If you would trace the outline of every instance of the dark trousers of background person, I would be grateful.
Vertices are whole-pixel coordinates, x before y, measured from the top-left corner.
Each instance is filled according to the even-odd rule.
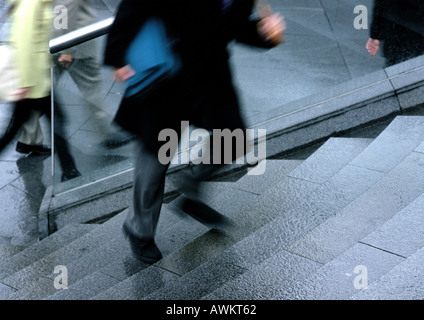
[[[16,103],[8,126],[4,134],[0,139],[0,151],[4,149],[15,137],[23,125],[29,118],[31,110],[39,110],[48,117],[50,121],[52,121],[51,112],[51,96],[37,99],[26,99]],[[64,130],[63,126],[65,122],[65,118],[60,106],[55,102],[54,120],[55,122],[54,134],[55,146],[63,173],[61,179],[63,182],[81,175],[76,168],[75,162],[69,150],[68,144],[64,138]]]

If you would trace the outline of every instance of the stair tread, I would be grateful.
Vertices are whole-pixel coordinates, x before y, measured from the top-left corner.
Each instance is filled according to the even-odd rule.
[[[370,169],[377,170],[383,172],[387,172],[403,159],[411,152],[419,146],[424,140],[424,117],[420,116],[397,116],[390,124],[370,145],[367,149],[359,155],[356,159],[352,161],[352,165],[365,166]]]
[[[128,272],[138,272],[144,269],[146,266],[137,261],[130,267],[122,261],[133,261],[128,244],[119,233],[108,243],[101,243],[96,247],[89,250],[85,256],[68,264],[68,268],[73,270],[73,272],[79,276],[73,278],[79,287],[78,280],[85,281],[84,275],[90,277],[91,271],[101,268],[101,272],[116,279],[124,275],[128,276]],[[173,250],[180,248],[207,231],[208,228],[192,220],[191,218],[183,219],[172,212],[172,206],[164,204],[157,231],[161,236],[157,243],[163,254],[166,255]],[[207,192],[212,195],[213,200],[208,203],[219,210],[224,209],[228,209],[225,213],[229,215],[228,206],[230,200],[226,197],[230,188],[232,193],[237,195],[238,202],[241,202],[241,194],[251,197],[256,196],[240,190],[233,190],[230,183],[206,183]],[[122,254],[121,258],[111,261],[109,256],[118,256]],[[66,296],[66,293],[62,293],[61,296]],[[105,251],[111,253],[105,255]],[[109,249],[103,250],[104,246]],[[74,287],[71,284],[69,288]],[[72,297],[76,296],[75,292]]]
[[[2,260],[8,259],[19,253],[27,248],[27,246],[19,246],[7,244],[0,244],[0,256],[4,259]]]
[[[364,194],[344,208],[333,217],[330,218],[309,233],[305,235],[290,247],[290,251],[303,255],[317,261],[324,262],[328,261],[334,258],[349,247],[363,238],[392,217],[420,196],[424,191],[424,182],[422,178],[424,175],[424,154],[412,153],[394,169],[386,175]]]
[[[367,148],[372,141],[372,139],[351,138],[331,138],[325,143],[307,159],[294,170],[290,174],[291,177],[307,180],[312,182],[321,183],[327,180],[339,171],[355,157],[359,155],[363,150]]]
[[[93,230],[94,226],[77,224],[70,224],[56,233],[47,238],[44,239],[35,245],[27,248],[24,250],[6,260],[2,260],[0,263],[0,279],[1,279],[31,264],[45,256],[59,249],[85,234]]]
[[[91,231],[66,245],[51,253],[42,257],[33,263],[4,278],[2,282],[7,285],[14,286],[16,289],[26,291],[28,292],[32,290],[31,282],[37,283],[38,280],[42,279],[46,282],[50,281],[50,285],[53,289],[53,278],[48,278],[52,276],[55,266],[60,265],[65,265],[69,264],[85,255],[87,250],[99,243],[105,243],[110,239],[110,235],[115,233],[118,225],[122,225],[122,222],[125,217],[122,213],[116,216],[102,225],[97,226]]]
[[[423,194],[381,226],[361,240],[361,242],[401,256],[408,257],[420,249],[424,246],[424,192]]]
[[[206,260],[218,254],[271,221],[280,215],[285,216],[286,212],[292,212],[294,216],[298,216],[297,211],[300,204],[305,208],[309,206],[304,197],[311,194],[320,187],[319,183],[313,182],[295,177],[291,177],[291,173],[277,184],[268,189],[258,197],[256,201],[234,215],[236,225],[231,234],[223,236],[213,231],[208,232],[192,242],[185,247],[174,252],[157,263],[160,267],[175,273],[182,275],[190,271],[195,268]],[[361,149],[356,142],[354,152],[343,158],[344,165],[355,157]],[[334,139],[331,144],[336,143],[343,145],[348,141],[352,141],[355,139]],[[334,152],[338,152],[346,155],[346,148],[333,148]],[[362,149],[368,145],[369,141],[360,139],[361,143]],[[317,195],[317,203],[324,204],[326,203],[319,200]],[[341,167],[340,161],[336,161],[336,166]],[[323,181],[321,173],[316,174],[320,176],[319,181]],[[190,260],[184,259],[188,256],[192,257]]]
[[[352,299],[356,300],[363,299],[367,300],[371,299],[376,300],[421,300],[424,295],[424,279],[422,275],[424,274],[424,248],[422,248],[374,282],[369,284],[367,290],[362,290],[354,295]]]

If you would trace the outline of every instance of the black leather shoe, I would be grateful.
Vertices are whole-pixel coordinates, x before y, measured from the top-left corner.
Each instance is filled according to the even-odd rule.
[[[113,134],[103,141],[103,142],[100,144],[106,148],[111,149],[117,148],[125,145],[129,143],[135,139],[135,136],[126,132],[119,132],[114,134]]]
[[[21,142],[17,142],[16,149],[17,152],[25,154],[30,154],[41,155],[46,155],[51,153],[51,149],[49,146],[43,145],[29,145]]]
[[[184,197],[181,204],[180,203],[180,208],[183,212],[187,214],[201,223],[211,227],[223,227],[230,226],[231,222],[228,218],[207,205],[199,201],[197,201]]]
[[[70,171],[63,172],[61,178],[61,182],[64,182],[78,177],[82,175],[81,174],[78,170],[74,168],[75,169],[68,170]]]
[[[141,239],[132,235],[125,224],[123,226],[123,232],[125,236],[126,236],[130,243],[131,249],[135,257],[139,260],[148,264],[152,264],[162,259],[162,255],[160,251],[157,247],[153,239]]]

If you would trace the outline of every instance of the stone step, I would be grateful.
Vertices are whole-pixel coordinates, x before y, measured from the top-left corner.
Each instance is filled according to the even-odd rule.
[[[302,164],[303,160],[266,160],[265,173],[256,175],[254,168],[250,173],[246,174],[234,184],[235,188],[248,192],[259,195],[272,186],[279,182],[287,175],[291,172],[297,167]]]
[[[55,266],[61,265],[65,266],[82,257],[92,248],[101,243],[107,243],[116,232],[119,232],[126,214],[122,213],[103,224],[98,226],[91,231],[87,233],[75,240],[49,254],[41,256],[41,258],[29,265],[8,276],[0,282],[17,290],[12,296],[0,298],[7,299],[22,299],[26,297],[34,299],[45,297],[46,293],[55,294],[55,289],[53,285],[54,273]],[[69,273],[73,272],[70,269]]]
[[[0,257],[3,259],[0,261],[5,261],[5,260],[10,258],[15,255],[24,250],[28,247],[26,246],[18,246],[7,244],[0,244]]]
[[[128,244],[122,235],[120,228],[127,212],[123,212],[117,223],[114,224],[116,230],[106,241],[102,242],[96,241],[90,245],[89,243],[81,243],[84,247],[84,254],[67,263],[69,282],[69,289],[60,293],[56,292],[52,285],[55,275],[51,273],[44,276],[45,286],[36,286],[41,271],[32,272],[27,270],[26,279],[27,285],[22,289],[16,297],[22,298],[37,299],[44,298],[52,294],[54,298],[61,296],[71,296],[73,284],[87,277],[99,270],[102,272],[104,277],[109,280],[107,284],[116,284],[111,280],[116,279],[115,273],[123,274],[122,267],[127,268],[121,263],[118,262],[124,258],[133,261]],[[184,220],[174,214],[168,205],[164,205],[163,210],[158,228],[158,232],[165,234],[158,243],[164,254],[173,249],[181,247],[208,230],[205,226],[198,224],[193,227],[193,223],[190,219]],[[230,185],[223,183],[211,184],[210,192],[213,196],[214,201],[218,204],[227,203],[226,208],[218,208],[219,210],[231,208],[227,194],[236,194],[240,206],[249,199],[256,196],[240,190],[229,191]],[[57,261],[57,255],[45,259],[44,264],[54,265],[50,260]],[[76,248],[71,248],[71,253],[79,250]],[[137,267],[134,272],[141,270],[143,268]],[[107,266],[114,261],[114,267]],[[231,205],[236,204],[233,200]],[[94,291],[87,290],[86,293]],[[125,271],[128,277],[128,270]],[[28,285],[31,281],[33,285]],[[106,289],[103,285],[102,289]],[[183,237],[180,236],[184,233]]]
[[[420,249],[424,247],[424,193],[418,197],[418,198],[388,221],[373,232],[360,240],[360,242],[403,257],[408,257]]]
[[[323,173],[319,171],[315,171],[306,179],[298,178],[296,169],[278,184],[270,188],[260,195],[255,202],[248,205],[246,209],[237,212],[233,217],[236,224],[235,228],[228,234],[224,234],[214,231],[208,232],[180,250],[166,257],[158,262],[158,266],[163,269],[182,275],[192,270],[202,263],[225,250],[279,216],[285,216],[286,212],[293,212],[298,217],[299,208],[303,205],[304,210],[309,204],[304,197],[311,195],[315,190],[321,186],[320,182],[324,181]],[[330,139],[330,144],[339,144],[339,147],[333,147],[334,156],[331,159],[338,159],[332,162],[327,162],[328,167],[334,165],[338,168],[342,168],[357,155],[368,145],[369,141],[360,139]],[[327,169],[326,178],[338,170]],[[316,204],[321,203],[318,194],[316,197]],[[321,157],[315,157],[314,161],[321,161]],[[298,169],[302,171],[303,162]],[[186,259],[187,255],[192,258]],[[347,150],[351,150],[350,154]]]
[[[35,245],[27,248],[7,259],[2,259],[0,263],[0,279],[7,277],[31,264],[45,256],[59,249],[75,240],[94,229],[95,226],[78,224],[71,224],[59,232],[41,241]]]
[[[128,244],[124,238],[107,247],[116,247],[115,259],[111,261],[110,256],[102,258],[100,257],[95,258],[97,267],[95,275],[90,274],[74,285],[70,285],[68,289],[54,294],[50,299],[87,299],[91,297],[95,291],[93,287],[103,291],[107,289],[107,285],[114,285],[114,282],[109,281],[111,277],[122,281],[134,274],[143,270],[148,265],[142,264],[134,259],[131,253],[128,252]],[[165,210],[162,210],[157,232],[160,236],[157,242],[164,256],[170,254],[173,250],[177,250],[209,230],[210,229],[190,218],[184,219],[173,213],[172,204],[164,206]],[[236,205],[238,209],[257,195],[232,188],[232,183],[206,183],[206,191],[210,196],[209,205],[213,206],[228,216],[232,214],[231,210]],[[68,268],[79,269],[88,264],[93,257],[88,257],[86,261],[76,261]],[[83,290],[87,285],[91,278],[96,279],[97,286],[92,286],[90,290]],[[87,275],[86,270],[78,270],[78,276]],[[100,245],[93,252],[102,252],[102,245]],[[234,196],[236,200],[229,198],[230,193]],[[105,264],[103,268],[99,268],[99,263]],[[121,255],[126,252],[127,254]]]
[[[424,296],[424,283],[423,279],[424,269],[424,248],[422,248],[381,277],[376,281],[369,284],[366,290],[361,290],[351,297],[351,299],[356,300],[422,300]]]
[[[418,298],[416,294],[424,292],[424,283],[420,281],[414,282],[410,279],[406,286],[404,280],[399,283],[399,278],[390,268],[405,271],[397,264],[404,264],[407,257],[414,256],[416,252],[422,251],[424,244],[423,229],[423,214],[424,194],[387,222],[360,241],[332,260],[325,264],[283,249],[259,265],[221,287],[205,297],[205,299],[338,299],[348,299],[352,294],[355,299],[378,299],[382,298],[380,290],[374,283],[385,284],[385,299],[390,299],[390,294],[398,293],[392,297],[405,298],[404,290],[398,290],[399,284],[403,282],[403,288],[416,288],[411,291]],[[421,268],[423,256],[421,254],[421,261],[419,257],[413,258],[415,262],[408,262],[407,268],[411,269],[410,275],[404,274],[404,278],[414,277],[417,273],[411,263],[418,263],[415,268]],[[370,276],[366,283],[360,282],[355,286],[354,279],[364,271]],[[375,293],[369,294],[369,290],[361,290],[366,293],[358,293],[367,283],[371,283],[370,287],[375,288]],[[395,282],[390,292],[387,284]]]
[[[373,170],[367,168],[363,168],[352,165],[347,165],[333,178],[335,179],[327,184],[324,184],[322,189],[316,192],[320,198],[319,205],[316,206],[316,211],[321,210],[318,220],[323,220],[323,216],[327,216],[331,218],[334,214],[345,206],[350,204],[355,198],[354,194],[360,198],[362,194],[367,191],[367,189],[378,183],[385,178],[384,173]],[[248,272],[246,277],[251,277],[254,281],[252,286],[246,285],[246,283],[250,283],[243,276],[240,276],[241,280],[238,286],[231,282],[223,286],[225,288],[220,291],[226,292],[228,294],[223,296],[216,293],[211,295],[206,295],[206,299],[233,299],[237,296],[237,299],[266,298],[271,299],[276,298],[292,298],[297,296],[292,292],[288,296],[287,293],[283,293],[277,286],[272,286],[273,280],[271,279],[275,279],[275,274],[283,271],[278,268],[273,268],[275,265],[275,260],[273,256],[269,260],[273,262],[268,266],[263,268],[263,266],[253,270],[252,272]],[[225,254],[223,254],[218,256],[218,258],[209,260],[204,264],[183,276],[175,283],[166,284],[163,288],[148,296],[147,298],[156,299],[185,299],[190,296],[196,299],[197,298],[202,298],[198,296],[193,296],[187,293],[177,289],[188,282],[184,278],[191,278],[192,273],[199,273],[198,269],[202,269],[207,264],[207,270],[213,274],[211,267],[212,261],[216,260],[220,261]],[[290,252],[290,250],[282,250],[276,255],[279,255],[278,260],[282,258],[286,260],[291,259],[294,261],[302,260],[301,262],[284,264],[290,266],[292,272],[289,272],[287,267],[284,271],[286,275],[296,274],[300,270],[310,270],[317,269],[324,263],[322,262],[311,259],[303,254],[303,252]],[[307,216],[309,221],[301,221],[304,223],[300,223],[294,219],[296,223],[289,224],[290,219],[286,216],[275,219],[282,222],[287,226],[295,226],[292,229],[292,233],[297,234],[302,234],[302,232],[295,232],[294,229],[302,229],[300,226],[303,225],[303,232],[313,225],[320,222],[309,218],[313,215],[308,214]],[[280,236],[281,242],[287,244],[295,237],[289,235],[284,237],[282,229],[277,227],[278,232],[269,232],[268,239],[275,239],[275,236]],[[398,263],[397,256],[390,254],[385,258],[392,262],[390,265],[387,261],[382,263],[379,269],[379,272],[383,272],[387,266],[392,266],[396,263]],[[330,190],[329,195],[333,189],[334,194],[340,194],[332,199],[337,199],[338,204],[327,201],[324,195],[326,190]],[[310,207],[306,209],[313,214],[315,210],[310,210],[314,207],[312,199],[315,197],[310,195],[307,201]],[[219,279],[214,278],[210,283],[206,280],[205,291],[208,292],[208,285],[211,283],[215,285],[216,283],[227,282],[225,281],[219,281]],[[399,165],[399,172],[396,172],[393,179],[389,179],[388,185],[400,175],[402,174],[402,165]],[[258,274],[261,269],[269,270],[269,273],[262,277],[258,281]],[[240,259],[236,259],[236,261],[231,263],[226,262],[231,265],[241,267]],[[266,294],[272,287],[271,292],[281,292],[276,296]],[[254,243],[270,243],[261,238],[260,238]],[[350,199],[340,192],[340,187],[350,196]],[[360,246],[356,250],[365,254],[367,250],[365,250]],[[275,229],[278,224],[273,221],[269,224]],[[403,168],[404,169],[408,167],[408,160],[405,160]],[[234,253],[234,249],[238,245],[234,245],[230,252]],[[202,288],[197,288],[197,292],[202,293]],[[292,213],[298,213],[303,211],[295,210]],[[398,162],[392,161],[390,165],[394,165]],[[422,166],[421,163],[417,163],[418,167]],[[410,172],[414,172],[415,168],[413,167]],[[337,290],[333,291],[337,297]],[[352,285],[345,287],[351,289]],[[333,239],[336,244],[338,239]],[[418,178],[424,175],[418,174]],[[340,182],[345,184],[344,186],[339,184]],[[287,277],[283,280],[287,283]],[[304,268],[298,266],[300,263]],[[260,285],[260,283],[265,283],[266,285]],[[331,153],[327,156],[331,158]],[[293,172],[289,176],[295,175]],[[420,182],[419,178],[415,182]],[[252,290],[255,288],[260,288],[257,290]],[[256,293],[252,297],[252,292]],[[404,175],[408,172],[403,171]],[[256,255],[254,255],[249,258],[251,259]],[[247,264],[245,267],[250,268]],[[299,255],[302,259],[298,259]],[[415,146],[416,142],[412,145]],[[403,185],[399,188],[402,189]],[[388,168],[391,166],[385,166]],[[281,243],[280,246],[284,246]],[[294,257],[298,257],[295,260]],[[238,288],[235,291],[234,288]],[[316,296],[319,298],[319,294]],[[229,255],[233,256],[234,254]]]
[[[397,116],[390,124],[370,145],[366,150],[351,163],[352,165],[363,166],[370,169],[382,172],[388,172],[415,149],[424,141],[424,117],[420,116]]]
[[[185,284],[183,279],[194,277],[193,274],[199,274],[205,267],[207,272],[215,266],[225,263],[228,270],[235,270],[240,273],[252,270],[251,278],[255,280],[258,276],[258,265],[267,260],[273,261],[266,269],[272,279],[272,272],[287,272],[287,276],[292,273],[288,270],[282,270],[275,266],[275,259],[283,259],[282,267],[292,268],[293,274],[297,274],[302,271],[315,269],[319,267],[319,263],[284,250],[289,245],[343,208],[365,192],[383,176],[383,174],[358,167],[347,166],[333,177],[323,184],[318,186],[314,185],[303,189],[301,194],[296,189],[297,194],[290,199],[282,199],[274,198],[270,202],[274,204],[266,208],[265,212],[280,209],[282,213],[277,217],[239,241],[198,266],[185,274],[175,284],[169,283],[161,289],[147,297],[154,299],[186,299],[188,293],[178,289]],[[253,288],[243,287],[239,288],[230,282],[223,290],[230,292],[226,298],[235,299],[238,293],[237,289],[249,291]],[[215,278],[209,281],[204,279],[200,283],[206,286],[226,282]],[[275,187],[269,190],[271,194],[290,192],[289,187],[283,190],[280,185],[279,191]],[[205,293],[215,287],[211,287],[198,292]],[[276,201],[281,201],[281,208],[276,208]],[[252,212],[261,212],[258,208],[252,208]],[[201,298],[203,296],[194,296],[193,298]],[[220,276],[217,270],[216,278]],[[280,258],[273,258],[276,254]],[[203,244],[207,249],[207,243]],[[262,289],[266,291],[266,286]]]
[[[316,151],[304,161],[282,160],[277,160],[273,161],[267,160],[266,170],[266,174],[261,176],[247,175],[239,180],[236,187],[249,192],[261,194],[270,187],[278,183],[289,174],[292,178],[297,178],[317,183],[321,183],[325,181],[343,168],[346,163],[359,154],[366,147],[373,141],[369,139],[330,138]]]
[[[158,244],[164,256],[175,250],[180,248],[209,230],[208,228],[196,222],[192,219],[188,217],[182,220],[169,210],[165,210],[161,214],[161,218],[158,227],[157,233],[162,235],[158,240]],[[211,183],[205,183],[204,193],[207,194],[206,203],[215,208],[227,216],[231,216],[236,210],[240,210],[244,205],[254,200],[256,194],[234,188],[234,183],[216,182]],[[99,266],[99,261],[108,262],[110,263],[100,270],[98,274],[94,276],[96,279],[105,277],[105,281],[98,281],[98,283],[112,283],[107,281],[110,277],[119,278],[123,273],[127,277],[130,268],[134,274],[143,269],[138,262],[133,259],[132,255],[129,253],[123,258],[118,258],[112,263],[104,258],[94,258],[95,262],[91,265]],[[64,297],[73,298],[77,297],[81,298],[85,298],[88,296],[81,296],[82,292],[91,294],[94,290],[78,290],[79,287],[85,287],[84,281],[87,279],[81,279],[80,283],[70,286],[68,290],[54,294],[52,298]],[[271,168],[277,168],[281,171],[288,172],[301,162],[297,161],[279,161],[285,164],[278,166],[274,164]],[[116,252],[126,252],[128,245],[125,240],[119,239],[107,247],[114,247]],[[77,270],[82,268],[79,265],[85,266],[89,262],[78,260],[68,267]],[[89,268],[84,268],[78,271],[79,276],[86,275]],[[130,261],[131,267],[123,263],[123,260]],[[95,248],[91,250],[95,252],[103,250]],[[97,288],[105,289],[104,285],[101,287],[97,286]],[[173,202],[169,207],[173,210]],[[94,257],[89,257],[88,261],[92,259]]]
[[[227,299],[231,297],[239,299],[346,299],[362,288],[354,287],[355,267],[364,266],[370,276],[369,283],[381,277],[388,279],[386,273],[392,268],[400,269],[397,265],[424,246],[423,227],[423,217],[424,193],[414,201],[370,234],[361,240],[352,242],[352,246],[339,254],[334,254],[334,258],[320,259],[323,254],[319,249],[321,238],[328,236],[322,232],[313,237],[308,234],[307,238],[318,243],[318,247],[305,247],[302,251],[294,250],[299,248],[299,241],[293,246],[289,246],[280,251],[277,255],[240,277],[230,282],[206,297],[208,299]],[[413,287],[411,279],[409,283],[414,290],[410,291],[415,294],[424,291],[424,284],[418,281]],[[358,224],[352,218],[350,228],[344,226],[343,230],[349,235],[358,228]],[[339,249],[339,244],[345,242],[339,232],[337,240],[333,237],[331,244]],[[290,262],[296,261],[302,256],[300,266],[294,266]],[[369,299],[380,298],[368,294],[361,295]],[[301,275],[295,273],[303,267],[306,271]],[[397,282],[394,273],[390,271],[393,277],[390,281]],[[328,227],[328,234],[332,234],[332,228]],[[372,213],[368,212],[369,217],[373,220]],[[412,263],[408,263],[408,268],[412,268]],[[388,286],[386,285],[385,289],[388,294]],[[281,267],[275,261],[280,261]],[[416,266],[421,269],[421,264]],[[393,292],[401,292],[394,289]],[[416,258],[417,262],[422,262]],[[387,293],[386,298],[390,298]]]
[[[417,198],[424,193],[424,154],[413,152],[396,167],[386,175],[365,193],[342,210],[293,244],[288,250],[295,253],[323,263],[328,262],[356,243],[407,206]]]
[[[292,299],[294,294],[304,299],[348,299],[352,296],[356,299],[422,299],[424,292],[424,284],[422,276],[424,258],[423,223],[423,215],[424,193],[417,199],[375,230],[334,259],[325,264],[323,268],[303,281],[298,281],[294,286],[293,283],[286,292],[277,298]],[[342,261],[347,257],[349,258],[348,263]]]
[[[200,267],[196,267],[191,271],[188,267],[187,272],[182,272],[180,277],[173,276],[164,284],[163,288],[155,288],[155,290],[150,286],[144,290],[140,289],[135,291],[131,289],[134,287],[140,288],[144,286],[145,276],[150,271],[144,270],[105,292],[95,297],[97,299],[138,299],[147,296],[147,298],[163,298],[162,294],[168,297],[171,296],[177,299],[182,298],[187,298],[191,291],[191,298],[200,298],[201,296],[193,296],[196,287],[199,288],[198,283],[205,273],[212,272],[216,277],[208,277],[207,280],[203,279],[202,282],[210,285],[209,291],[215,288],[235,275],[245,271],[246,267],[240,267],[240,263],[232,264],[231,262],[212,259],[213,255],[208,260],[205,256],[205,264],[199,263]],[[266,241],[251,238],[250,240],[245,240],[251,245],[249,253],[253,246],[255,253],[264,255],[271,254],[272,250],[262,247],[258,247],[258,243],[266,243]],[[355,141],[340,139],[335,139],[339,143],[345,147],[335,148],[336,152],[346,153],[346,143],[354,144],[362,149],[368,145],[369,141]],[[292,178],[293,184],[287,184],[293,187],[293,194],[299,194],[299,190],[294,191],[295,186],[308,186],[312,189],[318,187],[319,184]],[[217,240],[221,239],[225,236],[221,233],[214,230],[208,231],[209,237],[217,237],[201,249],[207,251],[211,249],[207,246],[215,246]],[[183,292],[181,289],[181,282],[185,283],[184,287],[188,288],[187,283],[184,279],[192,279],[191,283],[193,291],[188,290]],[[258,212],[257,208],[258,202],[262,196],[245,208],[254,212]],[[166,274],[168,269],[159,263],[156,265],[159,266],[158,270],[155,269],[155,273]],[[196,257],[189,251],[187,251],[185,257],[191,257],[182,263],[190,262]],[[241,187],[239,185],[240,180],[235,184],[235,188],[241,188],[246,189],[245,186]],[[355,151],[351,158],[360,152],[355,147]],[[233,243],[231,239],[228,243],[230,250]],[[223,264],[228,272],[222,272]],[[222,266],[213,271],[213,266]],[[345,163],[352,159],[343,159]],[[275,234],[271,236],[275,241]],[[176,273],[174,269],[170,274]],[[321,175],[320,181],[324,180]],[[238,212],[245,212],[245,210],[241,210]],[[252,246],[252,239],[255,244]],[[246,221],[249,225],[250,220]],[[184,246],[183,250],[188,248]],[[270,191],[271,195],[274,192]]]

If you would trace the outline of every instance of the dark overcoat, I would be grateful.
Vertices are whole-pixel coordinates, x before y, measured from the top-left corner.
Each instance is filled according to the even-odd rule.
[[[424,1],[420,0],[375,0],[373,11],[372,23],[370,30],[370,38],[377,39],[383,41],[383,52],[387,61],[387,65],[392,65],[410,59],[419,55],[424,54]]]
[[[233,0],[230,7],[224,9],[222,0],[123,0],[119,7],[107,40],[104,63],[117,69],[125,65],[125,53],[132,40],[145,21],[152,16],[159,16],[164,20],[169,34],[178,41],[175,49],[181,57],[183,68],[176,77],[162,85],[152,93],[142,99],[123,99],[115,118],[118,124],[141,137],[146,146],[156,151],[162,142],[158,142],[158,134],[163,129],[168,128],[179,132],[182,121],[188,121],[193,125],[210,130],[227,128],[232,130],[244,127],[237,97],[233,84],[229,62],[228,43],[234,40],[247,44],[267,48],[273,47],[271,42],[264,40],[257,32],[257,20],[252,18],[253,0]]]

